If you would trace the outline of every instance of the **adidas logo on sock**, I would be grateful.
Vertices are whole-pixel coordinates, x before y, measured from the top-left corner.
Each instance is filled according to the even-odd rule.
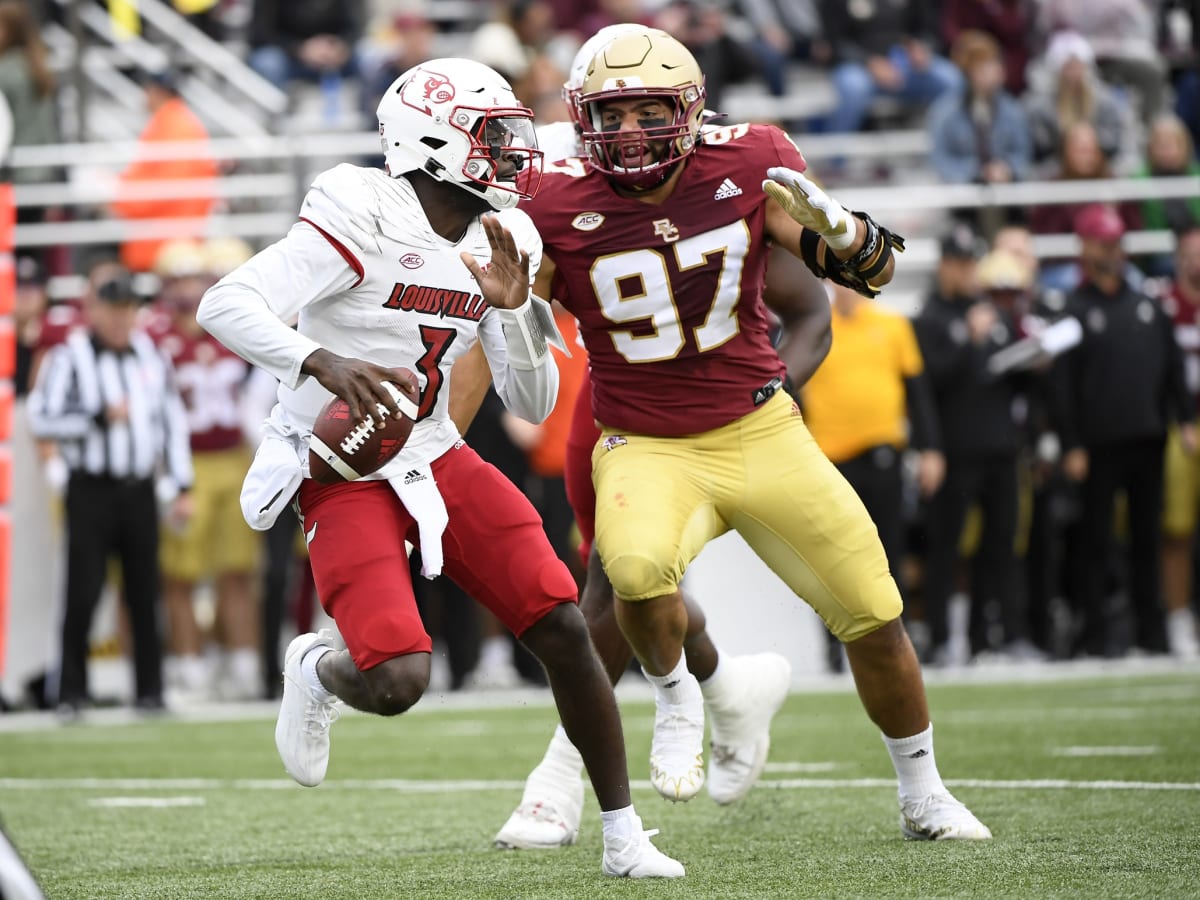
[[[907,756],[907,758],[912,759],[918,759],[929,755],[926,749],[922,748],[914,753]]]
[[[726,177],[716,191],[714,195],[715,200],[725,199],[743,194],[742,189],[735,184],[731,179]]]
[[[675,680],[668,683],[664,685],[664,689],[668,689],[673,688],[679,684],[679,680]]]

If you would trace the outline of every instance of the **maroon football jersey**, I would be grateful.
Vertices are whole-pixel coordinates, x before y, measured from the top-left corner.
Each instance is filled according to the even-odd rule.
[[[240,392],[249,372],[248,364],[207,333],[191,334],[178,329],[168,319],[155,321],[150,333],[160,348],[171,360],[187,414],[191,436],[191,447],[194,452],[227,450],[239,446],[243,441],[239,408]]]
[[[549,164],[538,195],[523,204],[543,237],[545,253],[556,264],[562,295],[555,295],[578,319],[590,359],[594,415],[606,426],[635,433],[671,436],[709,431],[753,411],[764,387],[786,372],[769,339],[767,311],[761,299],[768,246],[764,237],[766,195],[760,188],[768,168],[782,165],[802,172],[807,166],[794,144],[774,126],[741,124],[709,130],[690,158],[670,198],[656,206],[617,193],[607,178],[577,159]]]

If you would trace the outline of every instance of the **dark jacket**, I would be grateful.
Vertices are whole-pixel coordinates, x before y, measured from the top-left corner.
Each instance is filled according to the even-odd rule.
[[[317,35],[326,34],[339,37],[352,47],[362,36],[365,24],[365,9],[363,0],[274,0],[254,0],[249,41],[252,47],[269,46],[281,46],[293,56],[304,41]]]
[[[836,62],[863,62],[869,56],[887,56],[890,49],[911,39],[920,40],[933,47],[934,24],[930,4],[922,0],[877,0],[864,4],[848,3],[844,0],[823,0],[820,7],[825,26],[824,33],[831,42]],[[854,15],[860,8],[865,15]]]
[[[1186,387],[1181,352],[1175,339],[1172,322],[1158,302],[1126,284],[1114,295],[1105,295],[1091,283],[1084,283],[1068,295],[1068,311],[1082,323],[1084,335],[1080,344],[1063,357],[1055,375],[1064,415],[1062,443],[1065,449],[1165,437],[1168,423],[1190,421],[1194,412]]]
[[[966,316],[972,301],[952,301],[935,294],[928,300],[914,324],[927,372],[932,383],[945,454],[949,457],[977,457],[1015,454],[1022,444],[1025,377],[1018,375],[994,376],[987,368],[989,357],[1018,339],[1015,323],[1007,313],[999,311],[998,325],[984,342],[978,345],[970,342]]]

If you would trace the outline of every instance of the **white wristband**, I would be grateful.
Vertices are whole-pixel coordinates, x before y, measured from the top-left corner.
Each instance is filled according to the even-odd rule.
[[[510,365],[515,369],[530,370],[538,368],[545,363],[549,356],[548,347],[544,328],[535,306],[535,301],[532,295],[517,309],[499,309],[499,313]]]

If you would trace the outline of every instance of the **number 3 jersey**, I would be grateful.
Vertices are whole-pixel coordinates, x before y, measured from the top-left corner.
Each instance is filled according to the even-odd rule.
[[[706,130],[701,143],[688,160],[672,194],[659,206],[618,194],[606,177],[576,158],[548,165],[538,195],[522,204],[543,237],[545,253],[556,264],[555,296],[578,318],[591,365],[594,416],[605,426],[635,433],[671,436],[708,431],[737,419],[755,409],[757,391],[786,372],[768,337],[769,322],[762,295],[768,245],[764,235],[766,194],[760,188],[768,168],[782,165],[802,172],[807,166],[795,145],[776,127],[744,124]]]
[[[498,393],[515,414],[540,421],[553,406],[558,373],[552,364],[530,373],[509,366],[500,311],[488,306],[459,254],[466,251],[486,268],[492,255],[485,231],[477,218],[457,243],[435,234],[409,181],[377,170],[342,164],[319,175],[306,196],[297,222],[288,234],[227,276],[207,293],[201,307],[202,324],[235,352],[279,378],[279,404],[290,426],[305,436],[330,394],[316,379],[301,375],[301,363],[317,348],[391,368],[406,367],[416,374],[421,392],[418,421],[403,451],[371,478],[386,478],[437,458],[460,438],[448,415],[449,375],[452,363],[478,339],[483,345]],[[517,209],[495,214],[530,258],[531,279],[541,259],[541,242],[527,215]],[[281,323],[297,319],[295,331]]]

